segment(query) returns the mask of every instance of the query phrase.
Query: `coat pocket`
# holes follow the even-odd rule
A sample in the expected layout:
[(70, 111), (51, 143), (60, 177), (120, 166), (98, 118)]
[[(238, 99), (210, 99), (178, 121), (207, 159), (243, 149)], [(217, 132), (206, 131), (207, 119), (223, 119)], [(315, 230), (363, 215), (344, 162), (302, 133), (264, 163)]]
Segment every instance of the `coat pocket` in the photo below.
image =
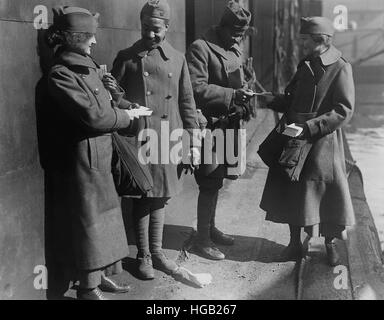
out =
[(279, 164), (282, 172), (286, 177), (292, 181), (296, 182), (300, 180), (301, 174), (307, 159), (309, 153), (312, 147), (312, 144), (306, 140), (294, 139), (288, 140), (283, 149), (283, 151), (279, 159)]
[(306, 180), (311, 180), (328, 182), (332, 182), (334, 178), (334, 156), (335, 158), (334, 149), (334, 132), (322, 138), (315, 143), (312, 150), (308, 157), (304, 175)]
[(279, 161), (280, 166), (291, 168), (295, 166), (299, 163), (300, 157), (302, 153), (303, 149), (303, 146), (308, 142), (305, 140), (293, 139), (289, 139), (286, 143), (280, 156)]
[(89, 165), (91, 169), (100, 171), (105, 172), (111, 172), (112, 154), (112, 139), (110, 133), (105, 135), (99, 136), (88, 139), (88, 151)]
[(97, 170), (98, 168), (98, 155), (96, 138), (89, 138), (87, 139), (88, 147), (88, 153), (89, 165), (91, 169)]

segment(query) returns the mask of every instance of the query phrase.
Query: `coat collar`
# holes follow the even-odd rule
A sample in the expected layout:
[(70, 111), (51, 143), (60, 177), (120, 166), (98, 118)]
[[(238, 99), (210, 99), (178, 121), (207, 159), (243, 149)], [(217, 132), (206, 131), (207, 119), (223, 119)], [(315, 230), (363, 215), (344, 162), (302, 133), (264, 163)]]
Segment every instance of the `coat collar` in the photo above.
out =
[(90, 68), (94, 69), (98, 69), (100, 67), (99, 66), (91, 57), (87, 55), (83, 55), (79, 53), (62, 49), (58, 49), (55, 60), (56, 63), (61, 64), (68, 66), (78, 66)]
[[(227, 55), (228, 57), (227, 51), (223, 42), (219, 37), (217, 31), (218, 26), (211, 28), (207, 31), (207, 33), (203, 36), (203, 40), (205, 40), (210, 48), (215, 52), (227, 60)], [(234, 44), (233, 48), (235, 53), (239, 56), (241, 56), (241, 50), (239, 46)]]
[[(329, 49), (320, 55), (318, 58), (312, 60), (315, 61), (317, 60), (320, 61), (323, 67), (325, 67), (331, 65), (335, 63), (342, 57), (342, 53), (337, 49), (333, 46), (331, 45)], [(306, 61), (310, 60), (309, 57), (305, 57), (300, 63), (299, 66), (303, 65), (305, 62)]]
[(133, 46), (134, 53), (141, 58), (142, 58), (146, 55), (151, 56), (157, 51), (155, 50), (159, 50), (160, 53), (164, 60), (169, 60), (172, 56), (172, 48), (168, 41), (164, 40), (157, 48), (150, 51), (144, 47), (144, 42), (141, 38), (140, 40), (136, 42)]
[(326, 67), (331, 65), (337, 62), (342, 56), (341, 52), (332, 45), (330, 48), (318, 57), (314, 59), (309, 59), (309, 56), (301, 61), (298, 66), (298, 70), (304, 66), (310, 70), (314, 77), (315, 83), (318, 84), (323, 77), (326, 72)]
[(342, 56), (342, 53), (337, 49), (333, 46), (331, 45), (329, 49), (327, 51), (320, 55), (320, 59), (323, 65), (326, 66), (336, 63)]

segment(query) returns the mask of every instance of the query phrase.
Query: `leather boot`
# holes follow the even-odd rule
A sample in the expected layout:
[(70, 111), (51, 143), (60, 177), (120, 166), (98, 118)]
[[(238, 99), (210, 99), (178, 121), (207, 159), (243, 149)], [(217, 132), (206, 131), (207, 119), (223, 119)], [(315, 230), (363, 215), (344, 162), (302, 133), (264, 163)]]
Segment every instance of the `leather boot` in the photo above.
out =
[(172, 274), (179, 266), (172, 260), (167, 258), (165, 254), (161, 251), (161, 252), (152, 254), (152, 259), (154, 268), (164, 272), (168, 274)]
[(301, 243), (289, 243), (289, 245), (285, 248), (280, 256), (279, 261), (280, 262), (296, 261), (301, 259), (303, 257), (302, 250), (303, 250), (302, 245)]
[(214, 243), (227, 246), (231, 246), (234, 245), (235, 238), (220, 231), (220, 230), (213, 226), (212, 228), (211, 226), (210, 233), (211, 239)]
[(334, 267), (335, 266), (340, 265), (340, 257), (337, 251), (336, 244), (337, 243), (331, 242), (326, 242), (325, 245), (326, 247), (327, 257), (329, 265)]
[(77, 290), (77, 299), (80, 300), (111, 300), (106, 297), (103, 294), (98, 288), (92, 289), (94, 290), (82, 289), (81, 288)]
[(102, 274), (101, 279), (101, 283), (99, 287), (102, 291), (106, 292), (117, 293), (125, 293), (131, 290), (131, 286), (129, 284), (123, 283), (118, 282)]
[(142, 256), (137, 256), (137, 257), (138, 277), (143, 280), (150, 280), (154, 279), (154, 271), (151, 256), (150, 254), (145, 254)]
[(194, 245), (194, 249), (202, 256), (205, 258), (212, 260), (223, 260), (225, 259), (225, 255), (214, 245), (212, 241), (201, 241), (197, 240)]

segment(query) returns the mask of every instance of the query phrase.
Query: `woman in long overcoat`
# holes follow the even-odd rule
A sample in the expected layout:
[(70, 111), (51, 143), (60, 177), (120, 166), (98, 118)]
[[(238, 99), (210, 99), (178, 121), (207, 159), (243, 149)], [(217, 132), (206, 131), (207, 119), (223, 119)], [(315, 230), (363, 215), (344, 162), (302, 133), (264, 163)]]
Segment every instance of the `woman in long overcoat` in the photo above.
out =
[[(306, 232), (311, 236), (324, 235), (329, 263), (333, 265), (337, 264), (339, 259), (334, 240), (337, 238), (344, 239), (346, 226), (354, 225), (354, 214), (347, 179), (342, 134), (341, 129), (351, 118), (354, 110), (355, 96), (354, 85), (351, 66), (331, 43), (334, 32), (332, 22), (322, 17), (302, 18), (301, 35), (305, 58), (298, 66), (297, 72), (286, 89), (285, 95), (278, 96), (271, 102), (270, 107), (285, 114), (286, 124), (295, 123), (304, 130), (297, 139), (291, 139), (286, 143), (283, 154), (299, 166), (294, 170), (301, 170), (298, 180), (286, 174), (291, 168), (284, 171), (281, 166), (271, 166), (265, 187), (260, 207), (267, 212), (266, 219), (274, 222), (290, 224), (291, 241), (282, 256), (285, 261), (301, 257), (302, 247), (300, 236), (301, 227), (305, 227)], [(298, 152), (296, 162), (292, 158), (292, 150), (303, 141), (306, 146)]]
[(129, 286), (117, 283), (103, 273), (107, 268), (121, 271), (121, 259), (128, 255), (128, 247), (119, 199), (116, 192), (111, 172), (112, 144), (111, 132), (121, 129), (129, 130), (133, 123), (128, 111), (119, 109), (119, 105), (125, 102), (121, 99), (123, 93), (110, 95), (104, 86), (99, 66), (90, 57), (92, 45), (96, 43), (97, 16), (92, 15), (88, 10), (74, 7), (58, 7), (54, 10), (54, 23), (47, 33), (47, 44), (53, 48), (57, 47), (53, 66), (48, 76), (49, 105), (43, 110), (44, 129), (39, 133), (44, 135), (42, 149), (43, 163), (50, 188), (49, 192), (53, 206), (52, 226), (53, 243), (50, 243), (65, 262), (76, 270), (80, 285), (77, 294), (80, 299), (100, 300), (105, 298), (98, 288), (104, 291), (123, 292), (129, 290)]

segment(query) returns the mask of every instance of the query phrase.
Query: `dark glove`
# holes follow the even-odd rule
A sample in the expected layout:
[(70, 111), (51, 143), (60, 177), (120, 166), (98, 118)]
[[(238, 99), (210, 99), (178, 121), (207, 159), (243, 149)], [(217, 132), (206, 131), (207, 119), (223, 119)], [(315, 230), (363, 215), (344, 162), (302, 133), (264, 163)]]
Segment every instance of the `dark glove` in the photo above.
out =
[(106, 89), (112, 93), (116, 93), (120, 92), (120, 88), (118, 84), (117, 85), (117, 80), (110, 74), (105, 74), (102, 79), (103, 84)]
[(184, 174), (188, 174), (188, 173), (192, 174), (194, 173), (196, 168), (190, 164), (182, 164), (182, 171)]
[(303, 128), (303, 130), (301, 134), (296, 138), (298, 139), (302, 139), (302, 140), (306, 139), (310, 139), (310, 137), (311, 137), (309, 128), (307, 124), (301, 124), (295, 123), (296, 126)]
[(249, 121), (251, 117), (251, 115), (249, 103), (246, 104), (233, 106), (230, 110), (230, 117), (235, 117), (241, 120)]
[(241, 105), (236, 105), (231, 108), (229, 113), (230, 115), (230, 117), (235, 117), (235, 116), (241, 119), (243, 118), (246, 112), (246, 108)]
[(119, 104), (119, 109), (124, 109), (129, 110), (136, 109), (140, 108), (140, 105), (137, 103), (132, 103), (126, 100), (125, 99), (125, 103), (124, 103), (120, 105)]
[(185, 173), (186, 174), (190, 173), (192, 174), (197, 170), (198, 170), (201, 159), (201, 156), (200, 151), (198, 148), (192, 147), (190, 151), (189, 158), (189, 163), (182, 163), (182, 169)]
[(254, 96), (253, 92), (248, 90), (242, 89), (236, 89), (234, 95), (234, 103), (237, 105), (242, 105), (248, 103), (253, 96)]

